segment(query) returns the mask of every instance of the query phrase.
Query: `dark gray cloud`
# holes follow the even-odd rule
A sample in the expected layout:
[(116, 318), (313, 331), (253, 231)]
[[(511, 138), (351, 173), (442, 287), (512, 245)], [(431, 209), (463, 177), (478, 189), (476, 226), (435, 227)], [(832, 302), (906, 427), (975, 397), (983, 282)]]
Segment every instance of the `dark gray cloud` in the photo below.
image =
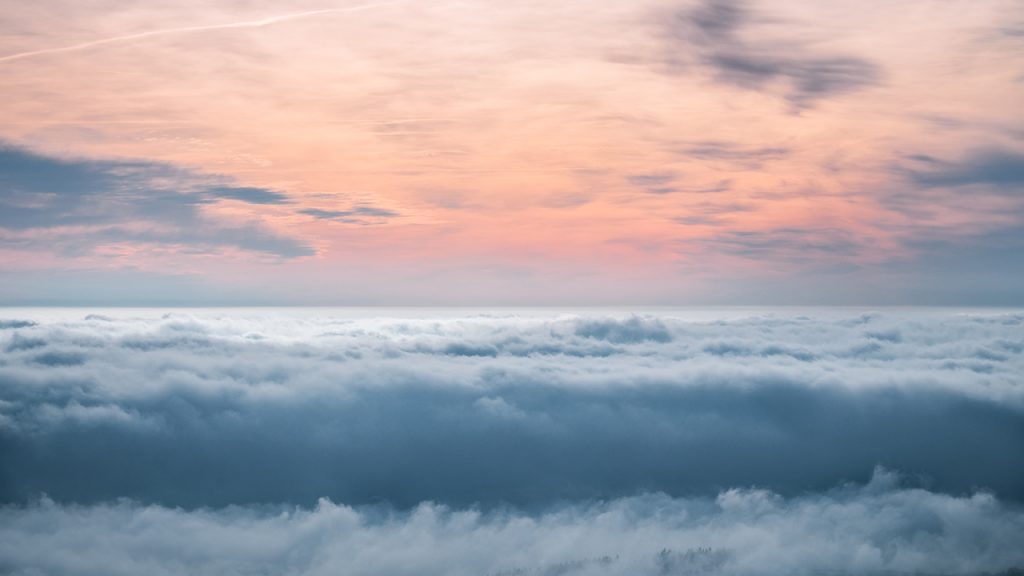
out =
[[(750, 25), (756, 23), (754, 14), (743, 0), (703, 0), (697, 7), (681, 11), (672, 23), (670, 50), (685, 53), (695, 50), (700, 64), (710, 68), (718, 82), (748, 89), (761, 90), (774, 84), (782, 84), (786, 100), (798, 108), (810, 106), (818, 100), (859, 90), (877, 83), (881, 75), (878, 65), (864, 58), (840, 54), (822, 54), (795, 39), (773, 40), (756, 37), (750, 33)], [(686, 60), (673, 53), (668, 58), (673, 69)]]
[(395, 211), (369, 206), (354, 206), (346, 210), (303, 209), (298, 212), (319, 219), (336, 221), (345, 223), (362, 224), (370, 223), (372, 220), (384, 218), (393, 218), (400, 215)]
[(225, 186), (222, 177), (196, 174), (164, 164), (147, 162), (86, 160), (55, 158), (8, 145), (0, 145), (0, 228), (15, 232), (53, 230), (71, 226), (87, 227), (70, 234), (56, 232), (41, 242), (26, 241), (18, 246), (31, 248), (83, 251), (100, 242), (122, 241), (209, 247), (233, 247), (267, 253), (288, 258), (314, 254), (313, 250), (299, 240), (281, 235), (254, 221), (239, 225), (218, 222), (202, 214), (201, 207), (218, 199), (233, 199), (255, 204), (279, 204), (288, 202), (285, 195), (268, 189)]
[(959, 315), (943, 312), (754, 316), (696, 321), (672, 316), (427, 316), (419, 318), (363, 319), (330, 315), (248, 317), (213, 313), (132, 319), (120, 312), (103, 318), (54, 320), (20, 315), (39, 324), (0, 332), (0, 501), (22, 504), (44, 492), (59, 501), (93, 503), (122, 497), (186, 508), (254, 503), (310, 505), (322, 496), (350, 504), (385, 503), (405, 509), (426, 501), (488, 509), (510, 504), (531, 511), (566, 501), (618, 498), (658, 491), (674, 497), (711, 496), (729, 487), (759, 486), (787, 497), (824, 490), (847, 481), (867, 482), (876, 464), (901, 470), (922, 486), (939, 493), (964, 494), (982, 487), (1007, 500), (1024, 501), (1024, 403), (1019, 376), (1024, 370), (1024, 318), (1018, 314)]
[(931, 187), (954, 187), (978, 184), (989, 185), (1008, 194), (1020, 194), (1024, 189), (1024, 154), (1011, 150), (991, 148), (973, 151), (960, 161), (953, 163), (940, 161), (930, 157), (925, 160), (919, 155), (914, 158), (925, 162), (931, 167), (927, 170), (913, 170), (909, 172), (912, 180), (919, 185)]

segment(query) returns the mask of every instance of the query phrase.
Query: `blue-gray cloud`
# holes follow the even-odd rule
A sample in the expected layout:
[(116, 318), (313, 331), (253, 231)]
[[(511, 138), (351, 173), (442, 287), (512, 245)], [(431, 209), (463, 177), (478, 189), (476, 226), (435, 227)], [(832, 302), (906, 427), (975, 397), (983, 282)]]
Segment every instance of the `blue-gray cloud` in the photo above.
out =
[(329, 220), (353, 224), (365, 224), (370, 222), (374, 219), (389, 218), (393, 218), (399, 216), (397, 212), (390, 210), (369, 206), (354, 206), (345, 210), (335, 210), (317, 209), (313, 208), (299, 210), (300, 213), (322, 220)]
[(0, 319), (0, 330), (5, 329), (9, 329), (24, 328), (33, 326), (37, 323), (30, 321), (25, 320), (7, 319)]
[(320, 496), (351, 504), (387, 503), (405, 509), (427, 500), (458, 506), (542, 508), (563, 501), (621, 498), (644, 492), (663, 492), (675, 497), (708, 496), (734, 486), (759, 486), (788, 497), (823, 490), (847, 481), (867, 481), (876, 464), (898, 469), (935, 491), (959, 495), (982, 487), (1007, 500), (1024, 501), (1024, 399), (1018, 381), (1024, 366), (1023, 316), (1011, 314), (961, 316), (939, 311), (898, 315), (842, 314), (694, 321), (671, 317), (454, 317), (394, 318), (185, 316), (51, 320), (20, 315), (38, 324), (0, 332), (0, 501), (21, 504), (43, 492), (60, 501), (90, 503), (122, 497), (189, 508), (252, 503), (313, 504)]
[(201, 207), (219, 199), (233, 199), (255, 204), (279, 204), (288, 202), (285, 195), (269, 189), (225, 186), (221, 177), (193, 173), (165, 164), (150, 162), (66, 159), (49, 156), (3, 144), (0, 148), (0, 228), (17, 232), (32, 230), (53, 230), (71, 226), (88, 227), (69, 233), (56, 232), (43, 243), (18, 245), (29, 248), (74, 251), (87, 250), (96, 243), (116, 241), (211, 247), (234, 247), (290, 258), (314, 254), (313, 250), (302, 241), (279, 234), (256, 222), (239, 225), (222, 223), (202, 214)]
[(1018, 151), (996, 148), (974, 150), (959, 162), (943, 162), (930, 157), (914, 157), (930, 166), (927, 170), (910, 170), (911, 180), (920, 185), (930, 187), (956, 187), (977, 184), (991, 185), (994, 190), (1016, 195), (1024, 192), (1024, 155)]
[(674, 53), (696, 51), (699, 63), (712, 71), (716, 80), (722, 83), (760, 91), (772, 83), (784, 84), (785, 98), (795, 107), (800, 108), (812, 105), (818, 100), (863, 89), (877, 83), (882, 75), (879, 66), (866, 58), (839, 54), (821, 54), (795, 40), (789, 39), (776, 41), (752, 38), (747, 32), (755, 17), (743, 0), (704, 0), (696, 8), (682, 11), (672, 23), (669, 63), (675, 68), (682, 59)]
[(204, 191), (207, 195), (218, 198), (232, 199), (254, 204), (265, 204), (269, 205), (278, 204), (286, 204), (290, 202), (288, 196), (280, 192), (264, 188), (254, 187), (241, 187), (220, 186), (208, 188)]

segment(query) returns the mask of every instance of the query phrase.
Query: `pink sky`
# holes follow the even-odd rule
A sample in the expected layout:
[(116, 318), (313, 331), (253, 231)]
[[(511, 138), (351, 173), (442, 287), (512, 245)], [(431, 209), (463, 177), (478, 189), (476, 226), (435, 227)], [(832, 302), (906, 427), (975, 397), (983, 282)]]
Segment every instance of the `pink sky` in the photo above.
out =
[[(103, 285), (113, 298), (147, 302), (154, 285), (183, 286), (178, 301), (308, 303), (699, 303), (704, 302), (1007, 303), (1024, 283), (1018, 247), (1024, 247), (1024, 15), (1020, 2), (994, 0), (816, 1), (393, 1), (377, 2), (190, 0), (174, 3), (48, 0), (30, 3), (1, 0), (0, 10), (0, 140), (12, 156), (0, 171), (2, 303), (103, 301)], [(51, 182), (44, 164), (19, 173), (26, 156), (105, 174), (83, 202), (72, 184)], [(181, 214), (139, 209), (154, 189), (187, 206)], [(252, 188), (278, 195), (273, 202), (252, 201)]]

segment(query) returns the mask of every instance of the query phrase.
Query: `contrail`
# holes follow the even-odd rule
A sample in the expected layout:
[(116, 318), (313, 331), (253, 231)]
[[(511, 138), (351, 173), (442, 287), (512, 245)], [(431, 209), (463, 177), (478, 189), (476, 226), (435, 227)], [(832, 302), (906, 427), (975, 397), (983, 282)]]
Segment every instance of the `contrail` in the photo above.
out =
[(370, 9), (399, 3), (403, 0), (388, 1), (342, 8), (325, 9), (293, 13), (269, 17), (263, 19), (230, 23), (155, 30), (122, 36), (100, 39), (73, 45), (18, 53), (6, 56), (0, 57), (0, 63), (14, 61), (44, 55), (77, 51), (103, 45), (125, 42), (159, 36), (183, 33), (242, 28), (257, 28), (291, 20), (326, 14), (352, 12)]

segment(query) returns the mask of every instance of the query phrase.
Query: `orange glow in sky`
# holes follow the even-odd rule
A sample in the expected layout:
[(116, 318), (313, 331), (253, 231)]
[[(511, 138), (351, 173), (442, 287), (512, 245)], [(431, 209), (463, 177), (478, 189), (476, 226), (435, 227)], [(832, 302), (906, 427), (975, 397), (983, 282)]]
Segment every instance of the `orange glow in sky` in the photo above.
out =
[[(787, 1), (385, 1), (381, 2), (193, 0), (171, 3), (1, 0), (0, 10), (0, 189), (0, 302), (103, 302), (102, 283), (116, 284), (109, 296), (134, 301), (276, 303), (749, 303), (772, 302), (915, 303), (1007, 303), (1024, 287), (1019, 251), (1024, 242), (1024, 11), (1015, 0)], [(160, 284), (182, 288), (171, 295), (149, 291)]]

